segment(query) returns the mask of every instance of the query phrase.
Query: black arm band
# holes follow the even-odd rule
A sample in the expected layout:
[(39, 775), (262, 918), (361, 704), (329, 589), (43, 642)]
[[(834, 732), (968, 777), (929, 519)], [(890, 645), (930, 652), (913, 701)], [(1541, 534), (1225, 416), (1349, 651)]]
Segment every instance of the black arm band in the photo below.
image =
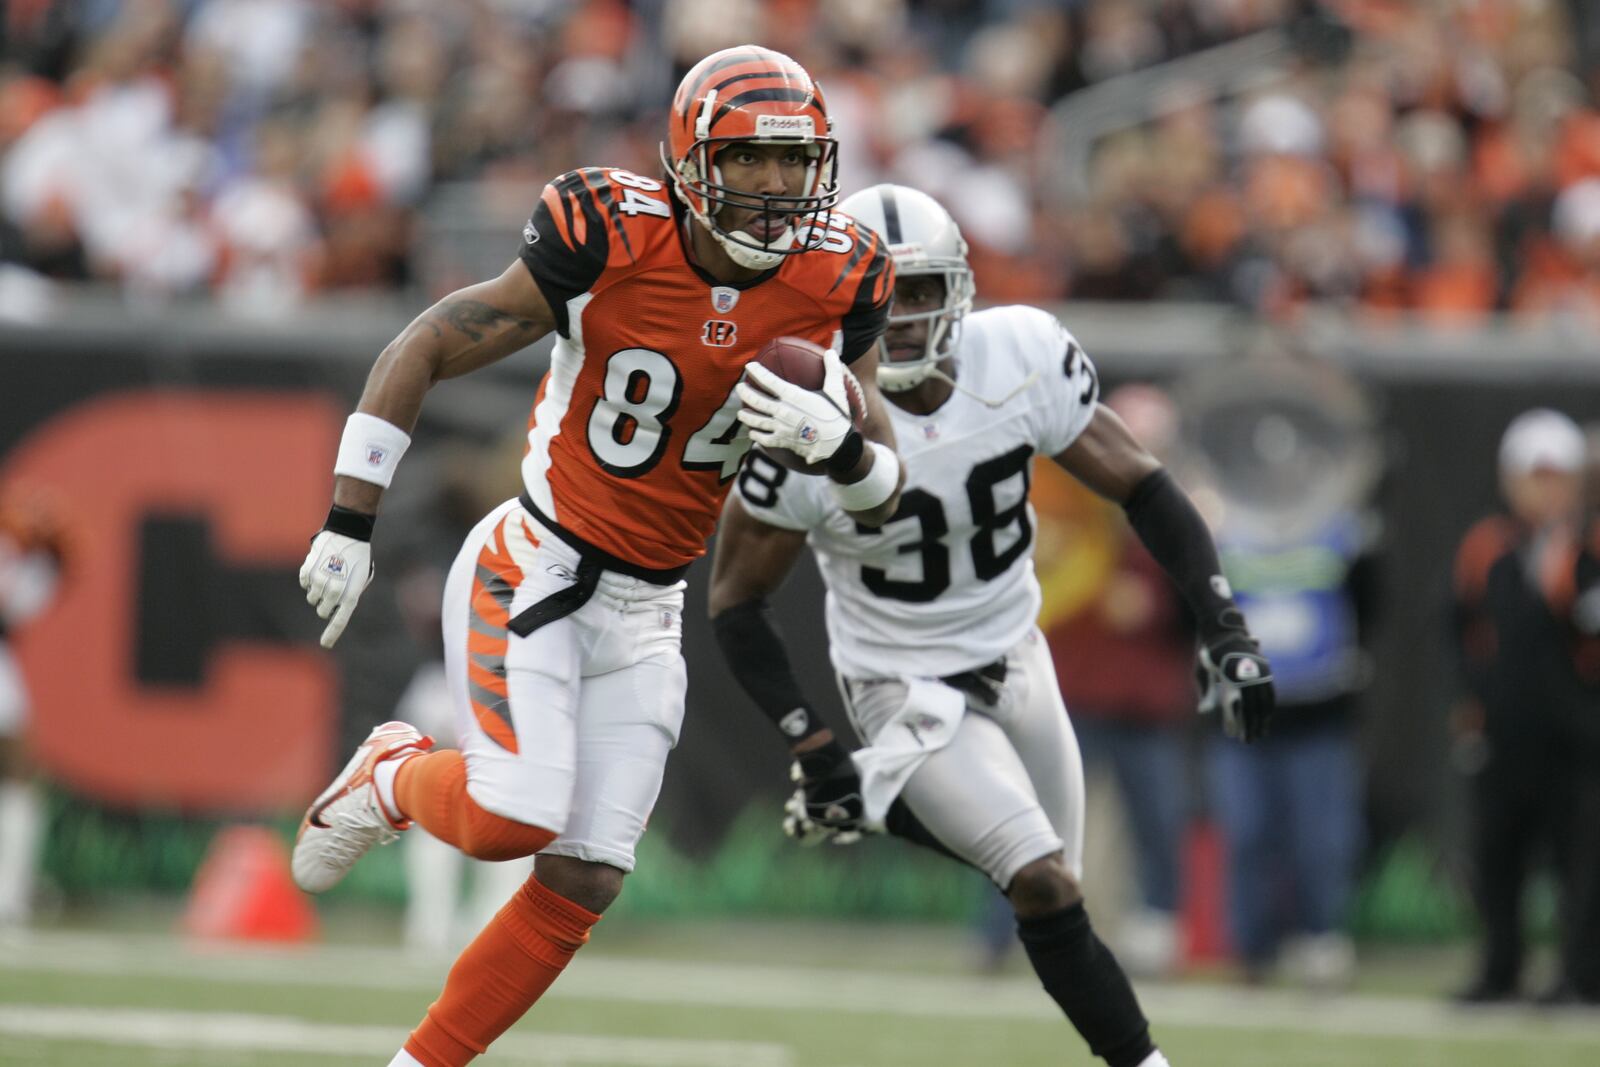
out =
[(331, 508), (322, 529), (340, 534), (364, 542), (370, 542), (375, 528), (375, 516), (334, 504)]
[(1132, 527), (1154, 559), (1174, 581), (1194, 615), (1200, 637), (1207, 643), (1226, 632), (1244, 629), (1244, 620), (1220, 576), (1222, 572), (1213, 537), (1197, 509), (1164, 468), (1159, 468), (1139, 482), (1122, 506)]
[(826, 471), (834, 475), (844, 475), (852, 471), (859, 462), (865, 451), (865, 438), (857, 429), (851, 429), (837, 450), (825, 462)]
[(794, 675), (788, 656), (764, 599), (753, 599), (724, 610), (712, 619), (715, 636), (725, 659), (736, 680), (779, 730), (791, 745), (823, 729), (825, 725), (813, 712)]

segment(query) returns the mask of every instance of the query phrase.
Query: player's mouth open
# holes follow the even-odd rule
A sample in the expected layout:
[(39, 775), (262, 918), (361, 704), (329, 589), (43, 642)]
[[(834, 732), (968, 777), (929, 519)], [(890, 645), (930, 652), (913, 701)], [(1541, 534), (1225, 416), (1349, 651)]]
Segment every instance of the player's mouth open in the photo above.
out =
[(756, 215), (744, 228), (753, 236), (765, 243), (773, 241), (781, 237), (788, 227), (788, 220), (786, 216), (770, 214)]

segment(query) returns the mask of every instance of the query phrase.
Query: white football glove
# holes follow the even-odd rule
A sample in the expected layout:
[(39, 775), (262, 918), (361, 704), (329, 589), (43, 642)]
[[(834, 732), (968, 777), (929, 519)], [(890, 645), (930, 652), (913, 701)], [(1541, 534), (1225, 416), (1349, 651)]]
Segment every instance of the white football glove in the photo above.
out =
[(319, 639), (323, 648), (332, 648), (344, 630), (364, 590), (372, 579), (371, 543), (324, 529), (315, 536), (299, 574), (300, 586), (308, 591), (307, 602), (316, 607), (319, 618), (331, 620)]
[(741, 381), (736, 388), (743, 406), (736, 417), (751, 429), (750, 440), (763, 446), (788, 450), (797, 454), (808, 463), (820, 463), (834, 455), (853, 428), (844, 379), (846, 371), (836, 351), (829, 349), (824, 354), (825, 375), (822, 390), (815, 391), (790, 383), (755, 361), (746, 366), (744, 374), (761, 388)]

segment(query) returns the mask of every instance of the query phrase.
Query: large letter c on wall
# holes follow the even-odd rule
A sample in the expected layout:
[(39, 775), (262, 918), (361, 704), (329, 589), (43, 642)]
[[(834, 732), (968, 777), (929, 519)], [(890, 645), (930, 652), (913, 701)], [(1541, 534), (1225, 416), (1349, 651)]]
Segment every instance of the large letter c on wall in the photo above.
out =
[(333, 666), (314, 645), (314, 624), (294, 576), (328, 499), (341, 414), (323, 394), (228, 390), (151, 390), (109, 394), (82, 403), (38, 426), (8, 458), (0, 483), (41, 487), (66, 508), (69, 554), (59, 600), (17, 635), (16, 644), (31, 694), (30, 742), (41, 767), (73, 788), (106, 802), (229, 811), (274, 811), (297, 806), (323, 784), (337, 730), (337, 679)]

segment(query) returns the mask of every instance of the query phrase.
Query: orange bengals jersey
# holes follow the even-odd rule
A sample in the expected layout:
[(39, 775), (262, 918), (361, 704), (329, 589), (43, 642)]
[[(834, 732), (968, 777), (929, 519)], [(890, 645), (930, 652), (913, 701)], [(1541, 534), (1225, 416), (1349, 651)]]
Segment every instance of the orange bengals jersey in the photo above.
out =
[(587, 168), (566, 174), (549, 184), (525, 229), (521, 257), (555, 313), (559, 337), (532, 413), (523, 472), (527, 498), (556, 527), (629, 567), (655, 571), (682, 567), (703, 553), (726, 492), (748, 446), (734, 387), (762, 344), (778, 336), (797, 336), (825, 346), (839, 342), (846, 363), (868, 351), (885, 327), (893, 285), (891, 261), (879, 237), (842, 215), (829, 215), (811, 240), (817, 247), (785, 257), (779, 266), (744, 284), (722, 284), (689, 261), (680, 227), (683, 214), (663, 182), (615, 169)]

